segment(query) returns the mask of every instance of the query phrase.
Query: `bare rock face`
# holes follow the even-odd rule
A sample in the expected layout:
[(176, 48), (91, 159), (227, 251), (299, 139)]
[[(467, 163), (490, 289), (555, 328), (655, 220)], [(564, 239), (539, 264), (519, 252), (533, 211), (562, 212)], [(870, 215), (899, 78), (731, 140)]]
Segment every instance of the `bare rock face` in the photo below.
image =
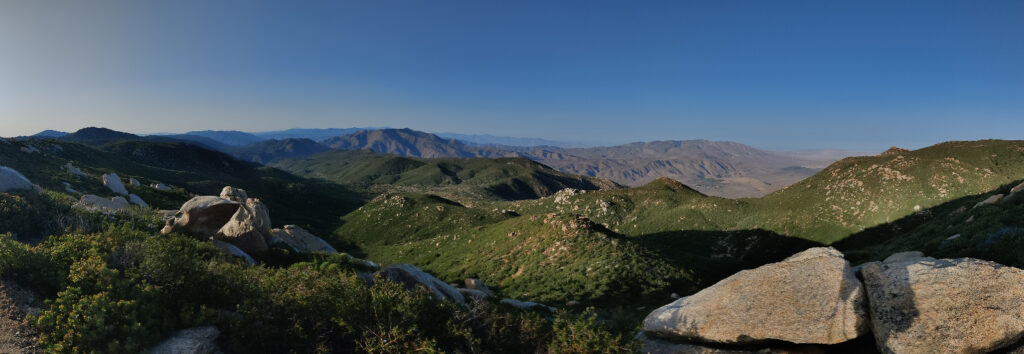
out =
[(406, 289), (411, 290), (418, 288), (423, 288), (430, 292), (436, 299), (451, 301), (460, 304), (465, 304), (465, 298), (457, 289), (412, 265), (406, 264), (399, 264), (387, 267), (379, 271), (378, 274), (385, 278), (395, 282), (403, 284)]
[(104, 186), (108, 187), (111, 191), (117, 194), (124, 195), (128, 195), (129, 193), (119, 177), (115, 172), (110, 174), (103, 174), (102, 178)]
[(221, 332), (216, 327), (210, 326), (182, 330), (175, 332), (170, 337), (149, 350), (148, 353), (155, 354), (211, 354), (221, 352), (215, 341)]
[(884, 263), (897, 262), (903, 261), (911, 259), (920, 258), (924, 256), (923, 252), (917, 251), (907, 251), (905, 252), (900, 252), (894, 253), (888, 257), (883, 260)]
[(244, 203), (248, 198), (247, 194), (244, 189), (237, 188), (229, 186), (225, 186), (222, 190), (220, 197), (226, 199), (240, 203)]
[(739, 272), (693, 295), (679, 299), (654, 311), (644, 320), (643, 329), (648, 335), (727, 344), (759, 344), (777, 340), (796, 343), (833, 344), (853, 339), (868, 332), (867, 313), (863, 287), (842, 254), (835, 249), (822, 247), (809, 249), (779, 262)]
[(183, 204), (173, 219), (169, 220), (161, 232), (165, 234), (175, 232), (193, 236), (202, 239), (207, 239), (217, 233), (232, 217), (240, 208), (240, 204), (223, 198), (211, 196), (198, 196)]
[(270, 229), (271, 223), (268, 210), (258, 198), (248, 198), (236, 211), (231, 217), (214, 235), (214, 239), (230, 243), (250, 254), (260, 254), (265, 252), (269, 249), (266, 240), (270, 238)]
[(287, 225), (282, 229), (274, 229), (270, 231), (272, 242), (270, 243), (282, 242), (286, 244), (297, 252), (302, 253), (308, 253), (321, 252), (331, 254), (337, 253), (336, 249), (322, 239), (295, 225)]
[(879, 349), (888, 353), (985, 353), (1012, 345), (1024, 336), (1024, 270), (1003, 266), (997, 263), (968, 258), (954, 259), (935, 259), (931, 257), (884, 263), (868, 263), (861, 270), (870, 304), (870, 313), (873, 331)]
[(13, 190), (36, 190), (36, 188), (26, 177), (16, 170), (6, 167), (0, 165), (0, 192), (5, 192)]

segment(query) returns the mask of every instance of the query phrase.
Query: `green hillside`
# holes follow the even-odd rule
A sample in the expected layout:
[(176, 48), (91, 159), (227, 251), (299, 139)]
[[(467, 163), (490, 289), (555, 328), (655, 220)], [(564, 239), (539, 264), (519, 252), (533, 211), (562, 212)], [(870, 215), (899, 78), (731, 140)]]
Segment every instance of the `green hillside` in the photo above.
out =
[[(0, 143), (0, 164), (20, 171), (34, 183), (55, 191), (64, 191), (64, 181), (77, 191), (108, 197), (115, 195), (102, 184), (101, 174), (117, 172), (130, 192), (138, 195), (153, 207), (161, 209), (176, 209), (193, 195), (217, 195), (225, 185), (231, 185), (248, 190), (267, 204), (275, 216), (275, 224), (299, 224), (318, 230), (326, 231), (336, 226), (339, 217), (361, 205), (364, 200), (362, 195), (340, 185), (298, 177), (283, 171), (237, 160), (225, 154), (186, 143), (137, 141), (118, 141), (94, 147), (71, 142), (52, 140), (30, 140), (32, 141)], [(64, 166), (70, 162), (88, 175), (82, 178), (68, 173)], [(152, 182), (178, 187), (170, 191), (164, 192), (148, 187)], [(137, 178), (143, 186), (128, 185), (128, 178)], [(28, 153), (20, 149), (29, 146), (35, 147), (39, 152)]]
[(370, 188), (379, 192), (396, 191), (430, 193), (464, 201), (485, 200), (510, 200), (533, 199), (549, 195), (564, 188), (593, 189), (618, 188), (616, 184), (602, 179), (565, 174), (524, 158), (500, 158), (496, 159), (478, 158), (462, 159), (450, 158), (426, 159), (377, 154), (366, 151), (329, 151), (304, 159), (280, 161), (271, 165), (301, 176), (324, 179), (361, 188)]

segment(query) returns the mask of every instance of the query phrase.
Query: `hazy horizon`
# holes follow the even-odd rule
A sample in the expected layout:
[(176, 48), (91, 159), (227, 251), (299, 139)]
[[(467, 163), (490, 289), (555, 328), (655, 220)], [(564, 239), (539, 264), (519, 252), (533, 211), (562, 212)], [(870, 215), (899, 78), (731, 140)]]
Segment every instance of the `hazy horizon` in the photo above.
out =
[(520, 2), (513, 4), (434, 2), (297, 4), (272, 2), (70, 3), (34, 1), (0, 4), (0, 136), (30, 135), (46, 129), (72, 131), (90, 125), (141, 134), (203, 130), (273, 131), (292, 128), (407, 127), (415, 130), (617, 144), (639, 141), (704, 139), (734, 141), (769, 150), (835, 149), (879, 151), (893, 145), (915, 149), (947, 140), (1019, 139), (1024, 128), (1024, 24), (1024, 2), (731, 2), (654, 2), (638, 4)]

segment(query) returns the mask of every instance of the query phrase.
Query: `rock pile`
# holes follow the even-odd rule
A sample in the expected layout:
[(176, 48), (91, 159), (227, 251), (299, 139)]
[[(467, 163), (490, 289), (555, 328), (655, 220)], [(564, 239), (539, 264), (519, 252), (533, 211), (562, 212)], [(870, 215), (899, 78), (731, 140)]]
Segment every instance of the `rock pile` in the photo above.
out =
[(737, 353), (772, 350), (767, 346), (797, 347), (807, 350), (828, 352), (831, 345), (871, 345), (857, 337), (873, 335), (878, 350), (887, 353), (979, 353), (1014, 348), (1024, 336), (1024, 285), (1024, 270), (975, 259), (936, 259), (922, 256), (919, 251), (894, 254), (882, 262), (872, 262), (859, 267), (860, 280), (841, 253), (831, 248), (812, 248), (779, 262), (740, 272), (693, 295), (679, 299), (654, 311), (644, 320), (642, 333), (637, 337), (646, 343), (644, 352), (657, 353), (724, 352)]

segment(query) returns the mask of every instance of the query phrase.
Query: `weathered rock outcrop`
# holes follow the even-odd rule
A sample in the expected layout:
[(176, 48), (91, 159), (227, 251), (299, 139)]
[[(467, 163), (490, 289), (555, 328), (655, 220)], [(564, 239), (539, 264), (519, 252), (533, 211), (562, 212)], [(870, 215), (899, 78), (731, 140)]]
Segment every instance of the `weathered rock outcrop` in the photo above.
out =
[(129, 193), (119, 177), (115, 172), (110, 174), (103, 174), (102, 178), (104, 186), (108, 187), (114, 193), (123, 195), (127, 196)]
[(16, 190), (36, 190), (36, 188), (26, 177), (16, 170), (6, 167), (0, 165), (0, 192), (4, 192)]
[(1002, 194), (995, 194), (978, 203), (973, 207), (976, 208), (983, 206), (997, 203), (1003, 199), (1004, 195)]
[(226, 199), (240, 203), (244, 203), (248, 198), (247, 194), (244, 189), (237, 188), (229, 186), (225, 186), (221, 192), (220, 197)]
[(778, 340), (794, 343), (834, 344), (847, 341), (866, 333), (868, 328), (864, 289), (843, 255), (833, 248), (812, 248), (779, 262), (739, 272), (700, 292), (673, 302), (654, 311), (644, 321), (642, 329), (650, 335), (731, 344), (756, 344)]
[(75, 166), (70, 162), (68, 162), (64, 167), (66, 171), (70, 174), (74, 176), (85, 177), (86, 175), (81, 169)]
[(883, 260), (884, 263), (897, 262), (903, 261), (911, 259), (920, 258), (924, 256), (923, 252), (917, 251), (908, 251), (904, 252), (900, 252), (894, 253)]
[(861, 270), (869, 302), (872, 327), (879, 349), (891, 353), (984, 353), (1011, 345), (1024, 336), (1024, 270), (1000, 265), (996, 263), (968, 258), (954, 259), (917, 258), (897, 262), (867, 263)]
[(175, 332), (167, 339), (149, 350), (148, 353), (155, 354), (212, 354), (221, 352), (215, 341), (221, 332), (216, 327), (210, 326), (182, 330)]
[(232, 217), (240, 208), (240, 204), (223, 198), (211, 196), (198, 196), (183, 204), (173, 219), (169, 220), (161, 232), (165, 234), (175, 232), (193, 236), (202, 239), (207, 239), (218, 232)]
[(402, 284), (406, 289), (411, 290), (417, 288), (422, 288), (430, 292), (434, 297), (438, 299), (451, 301), (460, 304), (465, 304), (465, 300), (463, 296), (457, 289), (412, 265), (406, 264), (399, 264), (390, 266), (380, 270), (378, 274), (384, 278)]
[(320, 252), (333, 254), (338, 252), (332, 246), (322, 239), (295, 225), (286, 225), (281, 229), (273, 229), (270, 231), (271, 239), (271, 244), (281, 242), (287, 245), (297, 252), (302, 253), (309, 253)]
[(224, 241), (233, 244), (249, 254), (258, 254), (266, 252), (268, 248), (267, 241), (270, 237), (271, 223), (268, 210), (259, 199), (248, 198), (236, 211), (231, 217), (214, 235), (214, 239)]
[(128, 208), (131, 204), (122, 197), (115, 197), (108, 199), (94, 195), (88, 194), (82, 196), (75, 206), (86, 210), (108, 214), (112, 214)]

